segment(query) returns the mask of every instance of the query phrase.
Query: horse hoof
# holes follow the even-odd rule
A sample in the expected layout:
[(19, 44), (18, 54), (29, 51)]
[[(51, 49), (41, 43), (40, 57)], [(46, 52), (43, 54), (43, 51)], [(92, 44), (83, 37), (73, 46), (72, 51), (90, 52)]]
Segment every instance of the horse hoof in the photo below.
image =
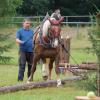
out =
[(62, 87), (62, 84), (61, 79), (58, 79), (57, 82), (57, 87)]
[(28, 84), (32, 82), (28, 81), (27, 81)]
[(60, 88), (64, 86), (62, 84), (58, 85), (57, 83), (57, 87)]
[(48, 76), (43, 76), (43, 80), (46, 81), (48, 78)]
[(33, 80), (30, 79), (30, 77), (27, 81), (27, 83), (31, 83)]

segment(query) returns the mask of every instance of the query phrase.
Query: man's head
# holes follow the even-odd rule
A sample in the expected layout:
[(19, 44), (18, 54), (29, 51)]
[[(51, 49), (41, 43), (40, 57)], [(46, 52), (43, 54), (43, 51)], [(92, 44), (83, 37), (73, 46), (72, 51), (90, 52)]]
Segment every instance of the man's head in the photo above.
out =
[(28, 19), (24, 19), (23, 22), (23, 28), (28, 29), (29, 29), (30, 25), (30, 20)]

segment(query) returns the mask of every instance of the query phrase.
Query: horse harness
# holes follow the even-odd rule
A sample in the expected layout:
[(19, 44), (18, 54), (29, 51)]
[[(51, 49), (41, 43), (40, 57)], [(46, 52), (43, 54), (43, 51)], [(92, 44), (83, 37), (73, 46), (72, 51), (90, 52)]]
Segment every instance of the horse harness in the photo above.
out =
[(51, 23), (50, 19), (48, 19), (51, 24), (50, 28), (48, 29), (48, 33), (47, 37), (48, 41), (45, 41), (42, 36), (42, 33), (39, 33), (39, 44), (44, 46), (46, 48), (51, 48), (52, 46), (52, 41), (56, 36), (58, 39), (59, 34), (60, 36), (61, 29), (59, 25), (60, 24), (53, 24), (53, 20)]

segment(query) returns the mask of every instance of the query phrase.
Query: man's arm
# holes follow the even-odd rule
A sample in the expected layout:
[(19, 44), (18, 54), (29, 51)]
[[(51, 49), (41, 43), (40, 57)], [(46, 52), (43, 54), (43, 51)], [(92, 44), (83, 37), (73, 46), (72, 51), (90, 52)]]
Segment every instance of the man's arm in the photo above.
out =
[(19, 29), (16, 33), (16, 43), (19, 44), (24, 44), (24, 41), (20, 40), (20, 31)]
[(17, 38), (16, 41), (17, 44), (24, 44), (24, 41), (22, 41)]

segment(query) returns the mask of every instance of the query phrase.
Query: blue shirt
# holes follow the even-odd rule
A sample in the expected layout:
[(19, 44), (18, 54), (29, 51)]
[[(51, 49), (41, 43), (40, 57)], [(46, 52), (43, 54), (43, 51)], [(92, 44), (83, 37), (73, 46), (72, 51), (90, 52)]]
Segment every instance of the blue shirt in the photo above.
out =
[(16, 32), (16, 39), (18, 39), (25, 42), (24, 44), (20, 44), (19, 47), (21, 51), (29, 52), (33, 52), (33, 36), (34, 32), (30, 29), (27, 30), (27, 29), (22, 28), (20, 29)]

